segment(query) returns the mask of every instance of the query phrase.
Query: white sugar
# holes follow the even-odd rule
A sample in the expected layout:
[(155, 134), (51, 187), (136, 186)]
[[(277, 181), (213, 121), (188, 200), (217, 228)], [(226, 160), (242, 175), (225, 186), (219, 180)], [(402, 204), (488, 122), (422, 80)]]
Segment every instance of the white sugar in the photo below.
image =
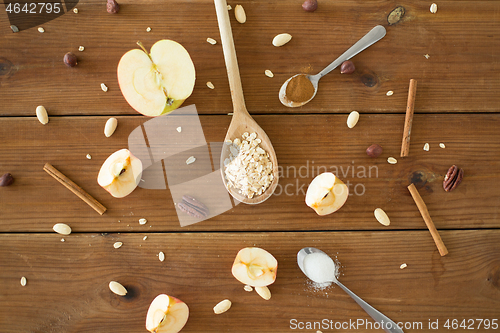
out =
[(334, 262), (328, 255), (321, 253), (313, 253), (306, 256), (304, 260), (304, 269), (308, 277), (315, 282), (319, 284), (323, 284), (331, 282), (336, 281), (336, 266)]

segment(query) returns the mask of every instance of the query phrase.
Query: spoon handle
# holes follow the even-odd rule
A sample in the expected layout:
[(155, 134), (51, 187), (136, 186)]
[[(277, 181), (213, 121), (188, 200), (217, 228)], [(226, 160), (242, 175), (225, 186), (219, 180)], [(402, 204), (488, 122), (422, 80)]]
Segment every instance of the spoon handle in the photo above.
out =
[(390, 333), (403, 333), (403, 331), (396, 323), (380, 312), (374, 308), (351, 291), (341, 283), (338, 280), (334, 282), (340, 287), (364, 309), (373, 319), (381, 324), (385, 332)]
[(248, 113), (246, 109), (243, 92), (239, 70), (231, 27), (226, 0), (214, 0), (220, 33), (226, 67), (227, 68), (229, 84), (232, 98), (234, 113), (241, 112)]
[(316, 75), (319, 77), (318, 79), (327, 74), (337, 67), (345, 61), (348, 60), (367, 48), (375, 43), (381, 39), (386, 35), (386, 30), (382, 25), (377, 25), (372, 29), (363, 37), (346, 51), (329, 65), (319, 73)]

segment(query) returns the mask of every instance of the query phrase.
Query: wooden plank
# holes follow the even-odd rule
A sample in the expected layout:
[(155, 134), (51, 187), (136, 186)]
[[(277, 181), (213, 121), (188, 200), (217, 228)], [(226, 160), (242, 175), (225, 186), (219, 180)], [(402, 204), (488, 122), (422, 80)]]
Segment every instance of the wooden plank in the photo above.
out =
[[(56, 222), (69, 223), (76, 231), (95, 232), (141, 231), (266, 230), (358, 230), (387, 229), (374, 220), (373, 211), (379, 207), (384, 209), (392, 220), (391, 229), (425, 229), (425, 225), (406, 187), (411, 181), (415, 182), (438, 229), (499, 228), (498, 216), (500, 179), (499, 174), (500, 135), (498, 131), (500, 115), (415, 115), (409, 157), (392, 166), (386, 162), (387, 157), (399, 155), (404, 119), (404, 115), (363, 115), (354, 129), (347, 129), (345, 115), (301, 116), (259, 116), (255, 118), (268, 134), (276, 150), (281, 171), (280, 185), (274, 197), (257, 206), (239, 205), (223, 214), (184, 229), (180, 227), (170, 191), (137, 189), (128, 197), (121, 199), (113, 198), (97, 184), (96, 178), (102, 163), (114, 151), (127, 147), (127, 137), (133, 130), (147, 120), (142, 117), (120, 117), (116, 133), (107, 139), (102, 134), (107, 117), (51, 117), (49, 123), (43, 127), (35, 118), (0, 118), (0, 157), (0, 173), (11, 172), (16, 179), (14, 185), (0, 189), (0, 231), (5, 232), (49, 232)], [(325, 171), (336, 171), (339, 177), (350, 184), (351, 195), (344, 207), (335, 214), (319, 218), (304, 202), (306, 188), (314, 176)], [(51, 163), (109, 209), (102, 217), (41, 170), (46, 162)], [(230, 120), (229, 116), (200, 116), (207, 142), (221, 142)], [(442, 188), (442, 178), (453, 163), (466, 170), (464, 181), (455, 191), (447, 193)], [(365, 148), (374, 143), (380, 144), (385, 151), (378, 159), (366, 157)], [(178, 155), (181, 166), (192, 152), (188, 151)], [(138, 219), (143, 217), (151, 221), (145, 226), (139, 226)], [(427, 141), (432, 148), (427, 152), (422, 149)], [(437, 147), (440, 142), (447, 144), (445, 149)]]
[[(429, 321), (439, 320), (440, 332), (446, 320), (475, 318), (498, 319), (498, 307), (500, 299), (499, 230), (477, 231), (443, 231), (442, 235), (450, 250), (449, 256), (440, 257), (429, 234), (423, 231), (375, 232), (284, 233), (108, 234), (70, 234), (62, 243), (60, 234), (0, 234), (0, 270), (1, 286), (0, 321), (3, 332), (77, 332), (144, 331), (145, 316), (151, 300), (160, 293), (168, 293), (186, 302), (190, 309), (190, 318), (183, 332), (290, 332), (292, 318), (303, 322), (327, 319), (337, 322), (369, 320), (363, 310), (337, 286), (320, 290), (311, 285), (296, 265), (296, 253), (304, 246), (314, 246), (322, 249), (342, 263), (340, 281), (366, 301), (397, 322), (422, 322), (423, 329), (405, 329), (405, 333), (426, 331)], [(276, 282), (270, 286), (272, 299), (264, 302), (255, 292), (247, 293), (230, 272), (237, 250), (246, 246), (259, 246), (273, 254), (279, 262)], [(225, 297), (235, 303), (227, 313), (216, 317), (211, 308)], [(125, 297), (116, 296), (107, 288), (110, 280), (120, 281), (131, 293)], [(166, 253), (166, 261), (160, 262), (157, 256), (159, 251)], [(124, 243), (118, 250), (112, 247), (116, 240)], [(24, 288), (19, 282), (22, 275), (28, 279)], [(356, 332), (370, 332), (363, 325)], [(409, 265), (406, 269), (399, 269), (402, 263)], [(143, 235), (148, 235), (147, 241), (142, 240)]]
[[(244, 25), (237, 24), (232, 14), (233, 31), (248, 110), (253, 113), (326, 113), (349, 112), (354, 109), (367, 113), (404, 113), (409, 79), (414, 78), (419, 81), (416, 104), (416, 113), (463, 112), (497, 112), (500, 104), (500, 43), (500, 3), (496, 1), (445, 1), (440, 3), (437, 14), (430, 14), (429, 4), (416, 1), (405, 1), (406, 14), (399, 24), (388, 26), (387, 16), (395, 7), (394, 3), (385, 1), (369, 1), (360, 8), (358, 3), (339, 1), (322, 3), (315, 13), (305, 13), (296, 1), (258, 1), (245, 4), (248, 20)], [(43, 25), (46, 33), (40, 34), (35, 28), (13, 34), (8, 28), (7, 14), (3, 14), (0, 44), (5, 46), (0, 55), (2, 98), (1, 114), (10, 116), (33, 115), (36, 105), (44, 104), (52, 115), (73, 115), (136, 114), (121, 96), (116, 77), (116, 68), (120, 57), (140, 40), (149, 48), (156, 41), (163, 38), (173, 39), (183, 44), (191, 54), (197, 70), (197, 80), (194, 92), (187, 103), (196, 104), (202, 114), (220, 114), (230, 112), (232, 108), (213, 2), (209, 1), (170, 1), (168, 6), (160, 1), (150, 1), (146, 4), (122, 0), (122, 9), (118, 15), (109, 15), (101, 1), (80, 1), (78, 14), (68, 13)], [(353, 59), (357, 68), (355, 75), (340, 75), (338, 70), (322, 79), (319, 92), (314, 101), (298, 110), (286, 108), (278, 101), (278, 88), (290, 76), (299, 72), (317, 73), (377, 24), (386, 25), (388, 32), (384, 39)], [(288, 45), (277, 49), (271, 45), (272, 37), (281, 32), (289, 32), (294, 37)], [(80, 61), (78, 68), (66, 68), (62, 62), (63, 56), (68, 51), (76, 52)], [(220, 42), (214, 47), (205, 41), (208, 36)], [(267, 68), (276, 74), (272, 79), (263, 75)], [(101, 92), (100, 83), (106, 83), (110, 89), (107, 93)], [(214, 82), (216, 89), (211, 91), (204, 84), (208, 81)], [(395, 92), (390, 98), (384, 94), (390, 90)], [(84, 52), (77, 51), (79, 45), (86, 47)]]

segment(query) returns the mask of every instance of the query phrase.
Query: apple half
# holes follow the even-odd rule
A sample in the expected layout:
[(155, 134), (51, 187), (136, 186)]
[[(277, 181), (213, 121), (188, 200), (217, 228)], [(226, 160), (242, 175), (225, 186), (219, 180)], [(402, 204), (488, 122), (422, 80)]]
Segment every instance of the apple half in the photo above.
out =
[(117, 72), (118, 80), (121, 91), (127, 102), (137, 111), (146, 116), (154, 117), (168, 113), (178, 108), (192, 93), (195, 82), (195, 68), (189, 53), (182, 45), (174, 41), (165, 39), (157, 42), (152, 46), (149, 54), (140, 42), (137, 42), (142, 49), (133, 49), (123, 55), (118, 65)]
[(278, 262), (269, 252), (260, 248), (252, 247), (248, 247), (240, 250), (236, 257), (232, 267), (232, 274), (236, 279), (246, 285), (249, 285), (253, 287), (265, 287), (275, 282)]
[(184, 327), (187, 322), (189, 315), (189, 308), (185, 303), (178, 299), (164, 294), (160, 294), (151, 303), (146, 316), (146, 329), (151, 332), (156, 333), (177, 333)]
[(317, 214), (322, 216), (330, 214), (338, 210), (343, 206), (347, 199), (349, 194), (348, 186), (346, 185), (337, 177), (333, 173), (325, 172), (315, 177), (308, 187), (305, 200), (306, 204), (314, 210)]
[(97, 178), (98, 184), (111, 194), (113, 197), (120, 198), (127, 196), (136, 188), (140, 180), (142, 172), (142, 162), (137, 158), (127, 149), (122, 149), (115, 152), (108, 157), (102, 165)]

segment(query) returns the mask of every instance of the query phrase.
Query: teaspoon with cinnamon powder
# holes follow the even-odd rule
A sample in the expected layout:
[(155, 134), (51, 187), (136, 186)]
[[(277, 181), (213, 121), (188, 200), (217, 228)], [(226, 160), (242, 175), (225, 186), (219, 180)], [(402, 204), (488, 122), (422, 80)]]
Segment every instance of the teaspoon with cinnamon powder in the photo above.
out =
[(282, 104), (289, 107), (298, 107), (304, 105), (313, 99), (317, 92), (319, 79), (333, 70), (345, 61), (348, 60), (375, 43), (381, 39), (386, 35), (386, 30), (382, 25), (377, 25), (369, 32), (351, 47), (319, 73), (315, 75), (297, 74), (285, 81), (279, 92), (279, 98)]

